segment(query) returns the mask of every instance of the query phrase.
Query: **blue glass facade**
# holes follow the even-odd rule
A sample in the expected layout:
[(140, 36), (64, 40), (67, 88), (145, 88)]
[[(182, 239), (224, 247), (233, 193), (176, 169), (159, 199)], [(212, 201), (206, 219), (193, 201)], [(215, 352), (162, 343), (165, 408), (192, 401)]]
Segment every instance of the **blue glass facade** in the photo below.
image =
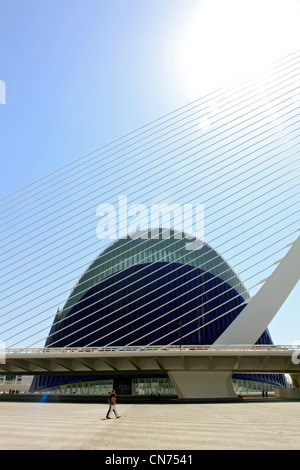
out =
[[(71, 294), (62, 312), (57, 314), (45, 346), (50, 347), (62, 347), (146, 345), (166, 345), (170, 344), (195, 345), (211, 345), (244, 308), (242, 304), (248, 295), (242, 284), (227, 263), (209, 246), (205, 245), (199, 250), (187, 253), (183, 241), (172, 238), (168, 240), (125, 240), (120, 240), (99, 256), (83, 276)], [(91, 377), (59, 376), (35, 377), (31, 390), (36, 390), (74, 381), (91, 379)], [(236, 375), (232, 378), (249, 379), (281, 386), (285, 385), (284, 376), (278, 374), (268, 375)], [(257, 343), (263, 344), (273, 344), (269, 332), (265, 331)]]

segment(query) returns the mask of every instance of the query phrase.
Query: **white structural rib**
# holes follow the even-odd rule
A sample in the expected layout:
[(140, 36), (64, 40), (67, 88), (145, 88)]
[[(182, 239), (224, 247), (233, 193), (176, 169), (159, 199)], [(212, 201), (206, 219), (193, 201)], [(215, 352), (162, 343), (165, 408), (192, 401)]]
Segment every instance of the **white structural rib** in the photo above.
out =
[(214, 344), (224, 345), (249, 344), (255, 344), (265, 330), (297, 283), (300, 276), (300, 235), (293, 243), (291, 247), (285, 256), (280, 262), (274, 271), (267, 279), (261, 288), (239, 315), (219, 337)]

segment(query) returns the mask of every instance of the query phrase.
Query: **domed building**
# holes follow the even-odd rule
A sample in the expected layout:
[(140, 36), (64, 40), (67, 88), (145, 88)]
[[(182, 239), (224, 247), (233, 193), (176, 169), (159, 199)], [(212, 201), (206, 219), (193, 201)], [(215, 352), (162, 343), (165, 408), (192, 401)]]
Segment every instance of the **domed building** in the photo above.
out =
[[(192, 241), (172, 230), (170, 238), (164, 239), (161, 232), (158, 239), (132, 236), (118, 240), (105, 249), (91, 264), (75, 286), (62, 310), (57, 313), (45, 345), (47, 347), (82, 347), (166, 345), (212, 345), (223, 332), (243, 309), (245, 301), (249, 296), (245, 287), (228, 263), (210, 246), (204, 243), (197, 249), (189, 250), (187, 244)], [(58, 393), (106, 393), (113, 388), (120, 394), (142, 394), (159, 393), (163, 395), (175, 394), (175, 389), (166, 374), (148, 375), (142, 372), (140, 374), (83, 376), (66, 375), (36, 376), (32, 382), (31, 391), (46, 391)], [(255, 391), (285, 386), (285, 377), (280, 374), (262, 374), (240, 375), (234, 374), (232, 380), (237, 391)], [(267, 329), (258, 340), (257, 344), (272, 344), (272, 340)]]

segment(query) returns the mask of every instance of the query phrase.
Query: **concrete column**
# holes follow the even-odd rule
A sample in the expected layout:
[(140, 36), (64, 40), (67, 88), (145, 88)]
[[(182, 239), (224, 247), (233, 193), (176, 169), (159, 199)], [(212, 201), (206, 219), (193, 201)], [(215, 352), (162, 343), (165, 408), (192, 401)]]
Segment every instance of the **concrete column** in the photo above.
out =
[(287, 400), (300, 400), (300, 389), (298, 388), (278, 388), (280, 389), (275, 389), (275, 394), (277, 398), (279, 398)]
[(284, 388), (280, 388), (275, 390), (276, 397), (283, 399), (300, 400), (300, 374), (295, 373), (291, 373), (290, 376), (292, 380), (292, 383), (293, 387)]
[(290, 374), (290, 375), (292, 382), (293, 386), (299, 389), (300, 387), (300, 374)]
[(187, 371), (168, 371), (169, 378), (170, 378), (179, 398), (187, 399), (216, 398), (233, 398), (237, 396), (234, 391), (232, 383), (232, 372), (215, 372), (211, 371), (207, 372)]

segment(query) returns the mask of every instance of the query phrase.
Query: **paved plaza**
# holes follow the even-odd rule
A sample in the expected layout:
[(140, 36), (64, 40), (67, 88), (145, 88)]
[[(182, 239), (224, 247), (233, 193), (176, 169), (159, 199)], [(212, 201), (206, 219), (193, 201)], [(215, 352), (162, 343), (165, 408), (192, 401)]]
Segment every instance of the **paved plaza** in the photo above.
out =
[(105, 419), (107, 404), (59, 403), (44, 403), (0, 402), (0, 450), (99, 450), (103, 451), (124, 450), (227, 450), (285, 450), (300, 449), (300, 402), (284, 402), (273, 400), (248, 401), (244, 400), (236, 403), (197, 403), (190, 404), (176, 403), (172, 404), (154, 403), (144, 404), (118, 403), (118, 409), (122, 418), (117, 420), (114, 416), (109, 420)]

